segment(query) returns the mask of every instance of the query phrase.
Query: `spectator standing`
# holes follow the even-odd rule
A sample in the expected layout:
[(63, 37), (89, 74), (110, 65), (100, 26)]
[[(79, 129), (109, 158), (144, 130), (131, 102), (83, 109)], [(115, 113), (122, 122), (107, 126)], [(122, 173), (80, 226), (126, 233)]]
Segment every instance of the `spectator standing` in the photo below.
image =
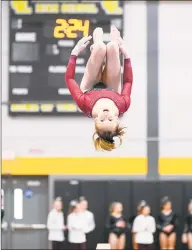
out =
[(188, 214), (185, 219), (184, 230), (183, 229), (182, 241), (184, 244), (188, 244), (188, 249), (192, 249), (192, 201), (191, 199), (188, 205)]
[(134, 250), (137, 250), (138, 249), (138, 245), (135, 241), (135, 233), (131, 230), (133, 229), (133, 225), (134, 221), (137, 216), (138, 215), (139, 215), (141, 211), (141, 207), (142, 207), (146, 204), (147, 204), (145, 200), (142, 200), (138, 203), (137, 208), (137, 215), (134, 215), (130, 217), (128, 224), (128, 228), (130, 229), (132, 236), (132, 246)]
[(123, 215), (123, 205), (119, 202), (115, 202), (113, 203), (112, 203), (109, 210), (110, 214), (108, 220), (107, 227), (109, 230), (109, 241), (111, 248), (111, 249), (122, 250), (125, 248), (126, 242), (126, 231), (127, 225), (125, 217)]
[(138, 245), (139, 250), (151, 250), (153, 249), (154, 239), (154, 234), (156, 230), (156, 228), (155, 219), (149, 214), (151, 213), (150, 208), (147, 204), (146, 204), (142, 206), (140, 210), (140, 214), (135, 218), (133, 225), (133, 231), (135, 234), (135, 241)]
[(70, 249), (79, 250), (85, 250), (86, 248), (86, 238), (87, 226), (87, 222), (84, 220), (84, 216), (82, 212), (81, 213), (81, 208), (79, 202), (74, 200), (70, 202), (70, 206), (67, 220), (68, 236), (68, 240), (70, 244)]
[(160, 248), (163, 249), (175, 249), (176, 241), (176, 233), (177, 217), (175, 213), (173, 212), (172, 208), (172, 204), (171, 200), (167, 197), (164, 197), (161, 202), (161, 211), (159, 216), (158, 217), (157, 228), (159, 229), (160, 233), (159, 238), (160, 244)]
[(49, 233), (48, 238), (52, 243), (52, 249), (55, 250), (59, 250), (63, 249), (64, 245), (64, 241), (65, 239), (64, 235), (64, 231), (66, 228), (64, 224), (64, 215), (62, 211), (62, 209), (63, 207), (61, 198), (57, 197), (59, 198), (56, 198), (53, 205), (53, 209), (49, 212), (47, 220), (47, 226)]
[(87, 234), (91, 232), (95, 229), (95, 223), (94, 214), (90, 211), (88, 209), (88, 202), (85, 197), (80, 197), (79, 199), (80, 209), (83, 215), (86, 222), (87, 222), (87, 226), (86, 233)]

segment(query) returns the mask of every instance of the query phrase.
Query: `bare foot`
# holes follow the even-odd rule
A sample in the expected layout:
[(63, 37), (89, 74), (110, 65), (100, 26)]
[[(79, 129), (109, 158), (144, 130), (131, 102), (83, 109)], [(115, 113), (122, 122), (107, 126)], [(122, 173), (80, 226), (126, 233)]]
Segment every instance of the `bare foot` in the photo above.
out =
[(97, 28), (93, 31), (93, 41), (94, 43), (99, 42), (103, 42), (103, 29), (99, 27)]
[(103, 42), (103, 29), (99, 27), (97, 27), (93, 32), (93, 43), (90, 48), (91, 53), (93, 49), (95, 43), (102, 42)]
[(120, 37), (120, 33), (118, 29), (113, 25), (111, 27), (110, 37), (111, 41), (118, 41), (116, 40)]

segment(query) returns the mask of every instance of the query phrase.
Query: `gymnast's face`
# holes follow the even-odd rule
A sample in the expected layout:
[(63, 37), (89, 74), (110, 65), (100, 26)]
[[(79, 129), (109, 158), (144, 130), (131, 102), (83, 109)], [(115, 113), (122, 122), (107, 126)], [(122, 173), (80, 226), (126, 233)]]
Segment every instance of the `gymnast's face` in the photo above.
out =
[(121, 203), (117, 203), (115, 206), (114, 211), (118, 213), (121, 213), (123, 211), (123, 207)]
[(98, 131), (99, 130), (103, 132), (114, 132), (116, 129), (119, 123), (118, 116), (117, 116), (113, 113), (107, 110), (104, 110), (100, 112), (99, 113), (95, 120)]
[(88, 202), (85, 200), (84, 200), (80, 202), (80, 206), (81, 210), (85, 211), (86, 210), (88, 209)]
[(145, 206), (142, 210), (142, 214), (145, 216), (148, 216), (150, 213), (150, 207), (149, 206)]
[(54, 206), (54, 208), (58, 211), (62, 210), (62, 202), (60, 201), (55, 201)]
[(82, 210), (80, 208), (80, 204), (79, 203), (75, 205), (72, 210), (73, 213), (78, 213)]
[(163, 207), (164, 210), (166, 211), (170, 211), (172, 208), (172, 203), (169, 201), (165, 203)]

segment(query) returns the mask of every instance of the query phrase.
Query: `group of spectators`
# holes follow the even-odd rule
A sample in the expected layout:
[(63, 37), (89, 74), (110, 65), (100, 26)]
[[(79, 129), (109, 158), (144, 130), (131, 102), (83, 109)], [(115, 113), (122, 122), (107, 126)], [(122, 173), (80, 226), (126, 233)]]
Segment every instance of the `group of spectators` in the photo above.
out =
[[(150, 250), (154, 249), (154, 235), (157, 230), (158, 232), (160, 249), (175, 249), (177, 236), (176, 229), (178, 225), (178, 218), (172, 207), (172, 202), (168, 197), (164, 197), (161, 201), (161, 209), (157, 219), (155, 219), (151, 214), (151, 209), (149, 205), (146, 201), (140, 201), (137, 207), (137, 214), (127, 220), (123, 214), (123, 205), (119, 202), (114, 202), (110, 205), (109, 214), (106, 225), (106, 228), (109, 232), (108, 241), (112, 249), (116, 249), (121, 250), (125, 249), (126, 243), (126, 235), (129, 230), (132, 234), (132, 249), (146, 250)], [(65, 224), (62, 208), (62, 202), (60, 198), (57, 198), (54, 203), (54, 206), (48, 216), (48, 220), (47, 224), (49, 232), (49, 239), (52, 243), (53, 249), (63, 249), (63, 243), (65, 240), (64, 231), (68, 231), (68, 241), (70, 245), (68, 248), (73, 249), (86, 249), (87, 234), (88, 234), (95, 229), (95, 222), (93, 213), (88, 210), (88, 203), (85, 197), (80, 197), (79, 200), (71, 201), (69, 208), (69, 213)], [(188, 249), (192, 249), (192, 199), (188, 205), (188, 214), (185, 219), (182, 237), (181, 239), (183, 243), (188, 245)]]
[(80, 197), (79, 200), (74, 200), (70, 202), (69, 207), (69, 211), (67, 216), (67, 220), (65, 223), (64, 215), (62, 211), (62, 202), (61, 198), (56, 198), (53, 205), (53, 208), (48, 215), (47, 223), (47, 227), (49, 232), (48, 240), (52, 242), (52, 249), (55, 250), (64, 249), (65, 236), (64, 232), (67, 231), (68, 233), (68, 241), (70, 245), (70, 249), (82, 249), (82, 250), (86, 249), (86, 235), (95, 229), (95, 222), (93, 213), (88, 210), (88, 203), (85, 197)]

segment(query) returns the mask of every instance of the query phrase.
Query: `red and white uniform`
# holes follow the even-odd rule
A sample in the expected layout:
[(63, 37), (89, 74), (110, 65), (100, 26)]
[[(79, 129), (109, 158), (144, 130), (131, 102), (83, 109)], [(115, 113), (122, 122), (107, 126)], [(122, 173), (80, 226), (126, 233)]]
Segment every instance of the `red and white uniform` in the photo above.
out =
[(67, 68), (66, 75), (65, 73), (65, 78), (66, 84), (70, 92), (72, 97), (77, 104), (80, 109), (89, 117), (92, 117), (92, 110), (95, 104), (99, 99), (103, 98), (107, 98), (113, 101), (117, 107), (119, 111), (119, 116), (121, 116), (127, 111), (129, 107), (131, 102), (131, 97), (130, 99), (131, 94), (133, 78), (131, 63), (130, 59), (124, 59), (124, 69), (123, 86), (121, 94), (119, 94), (115, 91), (107, 89), (96, 90), (83, 93), (78, 85), (75, 80), (75, 73), (76, 61), (77, 57), (75, 55), (71, 55)]

